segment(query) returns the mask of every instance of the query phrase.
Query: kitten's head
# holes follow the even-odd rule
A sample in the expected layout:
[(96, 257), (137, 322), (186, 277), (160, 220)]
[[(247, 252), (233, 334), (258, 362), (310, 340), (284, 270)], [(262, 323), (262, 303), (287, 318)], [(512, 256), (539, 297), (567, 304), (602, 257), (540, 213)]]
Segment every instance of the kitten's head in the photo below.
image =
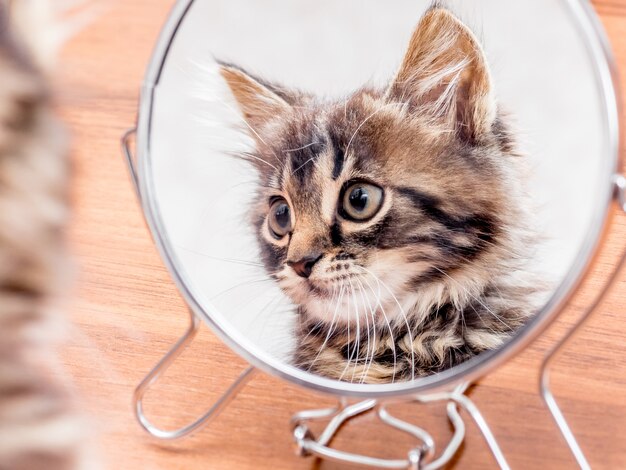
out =
[(504, 253), (510, 225), (516, 215), (512, 186), (514, 151), (497, 115), (490, 74), (483, 51), (473, 34), (447, 10), (435, 7), (425, 14), (413, 35), (403, 62), (391, 84), (384, 90), (360, 89), (344, 101), (324, 102), (312, 96), (269, 84), (232, 65), (222, 64), (221, 71), (239, 105), (250, 132), (256, 142), (256, 152), (248, 156), (260, 174), (261, 186), (253, 201), (254, 222), (267, 270), (275, 277), (283, 290), (309, 315), (320, 320), (343, 322), (375, 317), (379, 321), (389, 321), (410, 309), (421, 311), (445, 302), (455, 302), (489, 282)]

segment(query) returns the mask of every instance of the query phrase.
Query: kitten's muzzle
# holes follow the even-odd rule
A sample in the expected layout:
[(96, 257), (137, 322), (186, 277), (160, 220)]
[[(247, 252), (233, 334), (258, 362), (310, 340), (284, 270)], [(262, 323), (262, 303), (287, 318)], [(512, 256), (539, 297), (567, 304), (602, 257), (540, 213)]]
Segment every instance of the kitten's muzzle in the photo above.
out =
[(295, 271), (298, 276), (305, 278), (309, 278), (312, 272), (315, 265), (324, 255), (320, 253), (313, 253), (308, 255), (297, 261), (288, 261), (287, 264)]

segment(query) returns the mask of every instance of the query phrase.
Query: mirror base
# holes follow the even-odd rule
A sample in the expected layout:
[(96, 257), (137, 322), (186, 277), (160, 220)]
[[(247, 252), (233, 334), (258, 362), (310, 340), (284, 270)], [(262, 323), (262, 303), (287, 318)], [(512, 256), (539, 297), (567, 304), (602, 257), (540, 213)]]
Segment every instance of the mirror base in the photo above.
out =
[[(451, 461), (458, 451), (465, 437), (465, 424), (459, 412), (459, 408), (465, 410), (474, 420), (484, 437), (500, 468), (505, 469), (510, 468), (494, 436), (478, 408), (465, 394), (469, 384), (462, 384), (453, 391), (415, 397), (411, 402), (418, 404), (438, 402), (447, 402), (447, 412), (454, 434), (440, 455), (435, 458), (435, 441), (427, 431), (415, 425), (399, 419), (390, 414), (386, 407), (386, 403), (379, 400), (365, 400), (349, 405), (345, 399), (341, 400), (336, 408), (303, 411), (296, 414), (291, 420), (294, 438), (298, 454), (302, 456), (313, 456), (338, 462), (377, 468), (419, 470), (433, 470), (442, 468)], [(368, 412), (373, 412), (381, 422), (413, 437), (419, 442), (407, 455), (404, 459), (392, 460), (384, 459), (338, 450), (330, 447), (330, 443), (340, 430), (341, 426), (351, 419)], [(319, 438), (315, 437), (307, 425), (309, 421), (330, 419)]]

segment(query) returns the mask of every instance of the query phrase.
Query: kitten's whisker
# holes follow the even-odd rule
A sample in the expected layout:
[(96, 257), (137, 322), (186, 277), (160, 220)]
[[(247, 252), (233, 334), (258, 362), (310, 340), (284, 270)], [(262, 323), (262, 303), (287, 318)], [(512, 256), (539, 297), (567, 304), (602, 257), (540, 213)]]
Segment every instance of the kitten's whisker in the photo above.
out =
[(467, 325), (465, 317), (465, 316), (461, 311), (460, 315), (461, 321), (461, 332), (464, 337), (465, 333), (463, 332), (467, 331)]
[[(238, 111), (228, 104), (225, 100), (218, 96), (213, 96), (213, 100), (220, 104), (233, 114), (232, 115), (245, 125), (261, 142), (267, 146), (267, 142), (262, 138)], [(280, 163), (280, 159), (274, 154), (275, 157)]]
[(512, 332), (514, 331), (511, 327), (500, 318), (496, 313), (489, 309), (485, 303), (483, 303), (481, 299), (474, 295), (464, 286), (458, 281), (450, 276), (442, 270), (435, 266), (431, 266), (436, 270), (454, 282), (464, 290), (467, 294), (469, 296), (476, 301), (483, 307), (495, 318), (500, 322), (507, 328)]
[[(522, 255), (519, 253), (514, 252), (508, 249), (503, 246), (487, 240), (480, 240), (479, 244), (488, 245), (486, 246), (491, 246), (507, 254), (513, 259), (518, 260), (523, 259)], [(488, 234), (483, 234), (486, 235)]]
[[(310, 371), (313, 366), (319, 357), (322, 353), (328, 342), (333, 332), (336, 325), (336, 319), (337, 315), (343, 296), (344, 289), (343, 280), (341, 280), (341, 284), (340, 289), (332, 319), (330, 327), (328, 331), (325, 339), (316, 356), (311, 363), (307, 371)], [(331, 306), (337, 288), (333, 285), (333, 292), (331, 300)]]
[[(372, 307), (370, 302), (366, 300), (365, 292), (365, 288), (363, 284), (359, 279), (360, 278), (355, 278), (355, 281), (359, 284), (360, 288), (361, 296), (365, 305), (369, 308), (372, 321), (372, 339), (373, 337), (371, 352), (371, 357), (368, 351), (366, 358), (365, 366), (361, 376), (360, 383), (364, 383), (366, 378), (373, 363), (375, 355), (376, 341), (376, 321), (375, 312)], [(367, 326), (368, 330), (368, 350), (369, 352), (370, 333), (369, 322)], [(368, 364), (367, 356), (370, 356), (369, 362)], [(366, 320), (367, 318), (367, 311), (366, 313)]]
[(361, 354), (361, 329), (359, 316), (360, 316), (355, 290), (351, 280), (348, 277), (348, 282), (349, 282), (355, 309), (356, 331), (356, 335), (354, 352), (356, 353), (352, 374), (350, 382), (353, 383), (357, 367), (358, 366)]
[[(367, 367), (370, 349), (370, 329), (367, 308), (370, 303), (366, 302), (362, 286), (359, 289), (364, 306), (365, 310), (365, 314), (364, 316), (366, 323), (367, 339), (367, 343), (365, 353), (365, 363), (361, 374), (361, 378), (360, 383), (363, 383), (365, 376), (364, 374), (367, 372)], [(374, 356), (374, 351), (372, 351), (372, 361)], [(374, 321), (374, 317), (372, 313), (372, 321)], [(356, 277), (355, 281), (360, 283)]]
[[(492, 287), (498, 292), (498, 297), (502, 300), (506, 300), (503, 296), (501, 291), (499, 287), (498, 287), (496, 283), (492, 283)], [(471, 260), (470, 260), (466, 257), (465, 257), (459, 255), (455, 255), (459, 258), (465, 261), (469, 264), (471, 264)]]
[[(489, 285), (494, 288), (497, 291), (499, 299), (505, 301), (506, 301), (505, 296), (504, 298), (500, 289), (496, 283), (493, 283)], [(468, 258), (461, 256), (458, 257), (469, 263), (471, 263), (471, 259), (470, 261)]]
[(227, 188), (227, 191), (229, 191), (235, 188), (236, 188), (250, 184), (254, 184), (257, 187), (262, 187), (264, 186), (260, 184), (258, 180), (251, 180), (247, 181), (243, 181), (239, 183), (232, 185)]
[(251, 153), (247, 152), (243, 152), (239, 151), (240, 152), (235, 152), (236, 155), (240, 156), (244, 159), (252, 159), (258, 161), (265, 164), (269, 166), (278, 172), (278, 168), (272, 164), (261, 158)]
[(347, 157), (348, 151), (351, 145), (353, 140), (362, 127), (372, 118), (377, 114), (382, 111), (382, 110), (391, 106), (397, 106), (397, 103), (387, 103), (379, 108), (364, 119), (354, 132), (352, 135), (344, 152)]
[[(520, 253), (512, 251), (501, 245), (485, 239), (481, 239), (477, 244), (482, 244), (492, 246), (511, 256), (514, 259), (524, 259)], [(466, 236), (466, 230), (459, 228), (446, 228), (448, 232), (461, 234)], [(472, 231), (472, 235), (483, 236), (491, 236), (494, 234), (478, 230), (480, 231)]]
[(393, 370), (392, 379), (391, 383), (394, 383), (397, 370), (397, 356), (395, 344), (395, 340), (392, 327), (386, 313), (381, 301), (380, 284), (379, 286), (378, 292), (375, 292), (372, 286), (367, 277), (363, 277), (363, 279), (372, 293), (376, 298), (376, 303), (375, 307), (379, 307), (389, 331), (390, 336), (392, 345), (393, 363)]
[(320, 144), (320, 142), (311, 142), (311, 143), (304, 145), (304, 146), (292, 149), (288, 149), (282, 151), (285, 153), (294, 152), (305, 149), (317, 144)]
[[(392, 327), (381, 301), (381, 297), (380, 284), (378, 284), (378, 290), (376, 293), (366, 276), (362, 278), (368, 285), (368, 287), (372, 292), (376, 298), (376, 306), (381, 308), (380, 309), (386, 324), (389, 331), (390, 336), (392, 345), (393, 363), (393, 368), (392, 383), (394, 383), (397, 370), (397, 355), (396, 351), (395, 340)], [(362, 267), (357, 265), (357, 267), (363, 269)]]
[(315, 160), (316, 157), (314, 156), (309, 159), (297, 168), (296, 169), (291, 171), (290, 174), (292, 176), (298, 171), (308, 164), (309, 163)]
[[(307, 332), (306, 336), (304, 336), (301, 342), (305, 342), (311, 335), (314, 330), (318, 327), (324, 324), (324, 320), (317, 320), (313, 325), (312, 327), (308, 328), (308, 332)], [(303, 323), (301, 320), (301, 333), (304, 328)]]
[(256, 267), (264, 267), (263, 263), (256, 263), (251, 261), (243, 260), (228, 258), (218, 257), (210, 255), (176, 244), (173, 245), (178, 249), (204, 257), (211, 259), (232, 263)]
[[(350, 364), (351, 358), (350, 348), (351, 340), (350, 323), (351, 319), (350, 314), (350, 304), (348, 301), (347, 307), (348, 305), (347, 320), (347, 337), (348, 357), (348, 361), (343, 371), (338, 380), (342, 380), (343, 376), (345, 373)], [(349, 292), (349, 287), (347, 287), (347, 292)]]
[[(355, 329), (355, 334), (354, 345), (351, 351), (350, 346), (351, 343), (350, 338), (350, 334), (349, 330), (350, 324), (350, 308), (348, 314), (348, 360), (346, 365), (339, 378), (341, 381), (350, 367), (354, 356), (356, 356), (354, 360), (355, 364), (354, 368), (356, 368), (356, 364), (358, 363), (360, 342), (360, 330), (359, 325), (358, 310), (356, 302), (351, 302), (355, 310), (355, 320), (356, 324)], [(349, 292), (353, 297), (353, 301), (355, 300), (354, 289), (352, 284), (349, 278), (347, 278), (349, 285)], [(351, 382), (353, 381), (354, 375), (354, 370), (353, 372)]]
[[(361, 299), (366, 310), (364, 315), (366, 324), (367, 334), (367, 345), (365, 349), (365, 363), (361, 372), (361, 378), (358, 382), (363, 383), (365, 379), (367, 371), (367, 366), (370, 355), (370, 328), (367, 310), (367, 306), (365, 306), (369, 304), (365, 301), (365, 296), (363, 293), (363, 287), (357, 278), (354, 278), (355, 282), (359, 284), (359, 291), (361, 295)], [(372, 359), (374, 358), (374, 354), (372, 350)], [(372, 319), (373, 322), (373, 316)]]
[[(483, 317), (480, 312), (477, 311), (475, 307), (471, 304), (469, 306), (480, 319), (483, 320)], [(487, 325), (486, 328), (492, 333), (496, 335), (500, 334), (499, 333), (491, 327)]]
[(411, 346), (411, 379), (414, 380), (415, 378), (415, 361), (414, 340), (410, 325), (406, 314), (400, 303), (395, 295), (387, 285), (377, 276), (365, 267), (362, 267), (364, 270), (374, 277), (374, 279), (382, 285), (392, 297), (397, 305), (403, 318), (407, 328), (407, 332)]
[(270, 300), (259, 310), (253, 318), (251, 322), (246, 326), (250, 327), (263, 315), (265, 320), (262, 325), (260, 333), (260, 336), (264, 336), (267, 327), (269, 322), (267, 320), (270, 314), (265, 314), (267, 310), (270, 310), (270, 306), (277, 307), (279, 303), (282, 298), (279, 294), (275, 294), (277, 295), (272, 296)]
[(265, 279), (260, 279), (256, 280), (248, 281), (241, 283), (235, 285), (222, 291), (210, 298), (212, 301), (233, 290), (241, 287), (259, 283), (264, 282), (274, 282), (272, 279), (268, 278), (263, 278)]

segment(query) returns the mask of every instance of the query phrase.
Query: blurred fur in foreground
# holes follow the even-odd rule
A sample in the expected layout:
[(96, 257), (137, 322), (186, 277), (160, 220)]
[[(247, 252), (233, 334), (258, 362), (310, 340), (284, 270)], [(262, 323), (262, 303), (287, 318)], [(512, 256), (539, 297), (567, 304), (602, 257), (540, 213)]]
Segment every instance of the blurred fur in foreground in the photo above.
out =
[(63, 229), (68, 216), (67, 195), (68, 166), (64, 131), (52, 111), (46, 77), (47, 72), (54, 59), (56, 30), (52, 20), (53, 10), (59, 6), (51, 2), (34, 0), (0, 1), (0, 466), (0, 470), (87, 468), (83, 454), (82, 435), (84, 431), (80, 418), (73, 409), (69, 393), (52, 373), (56, 366), (53, 349), (62, 322), (53, 313), (55, 299), (62, 288), (67, 265), (64, 252)]

